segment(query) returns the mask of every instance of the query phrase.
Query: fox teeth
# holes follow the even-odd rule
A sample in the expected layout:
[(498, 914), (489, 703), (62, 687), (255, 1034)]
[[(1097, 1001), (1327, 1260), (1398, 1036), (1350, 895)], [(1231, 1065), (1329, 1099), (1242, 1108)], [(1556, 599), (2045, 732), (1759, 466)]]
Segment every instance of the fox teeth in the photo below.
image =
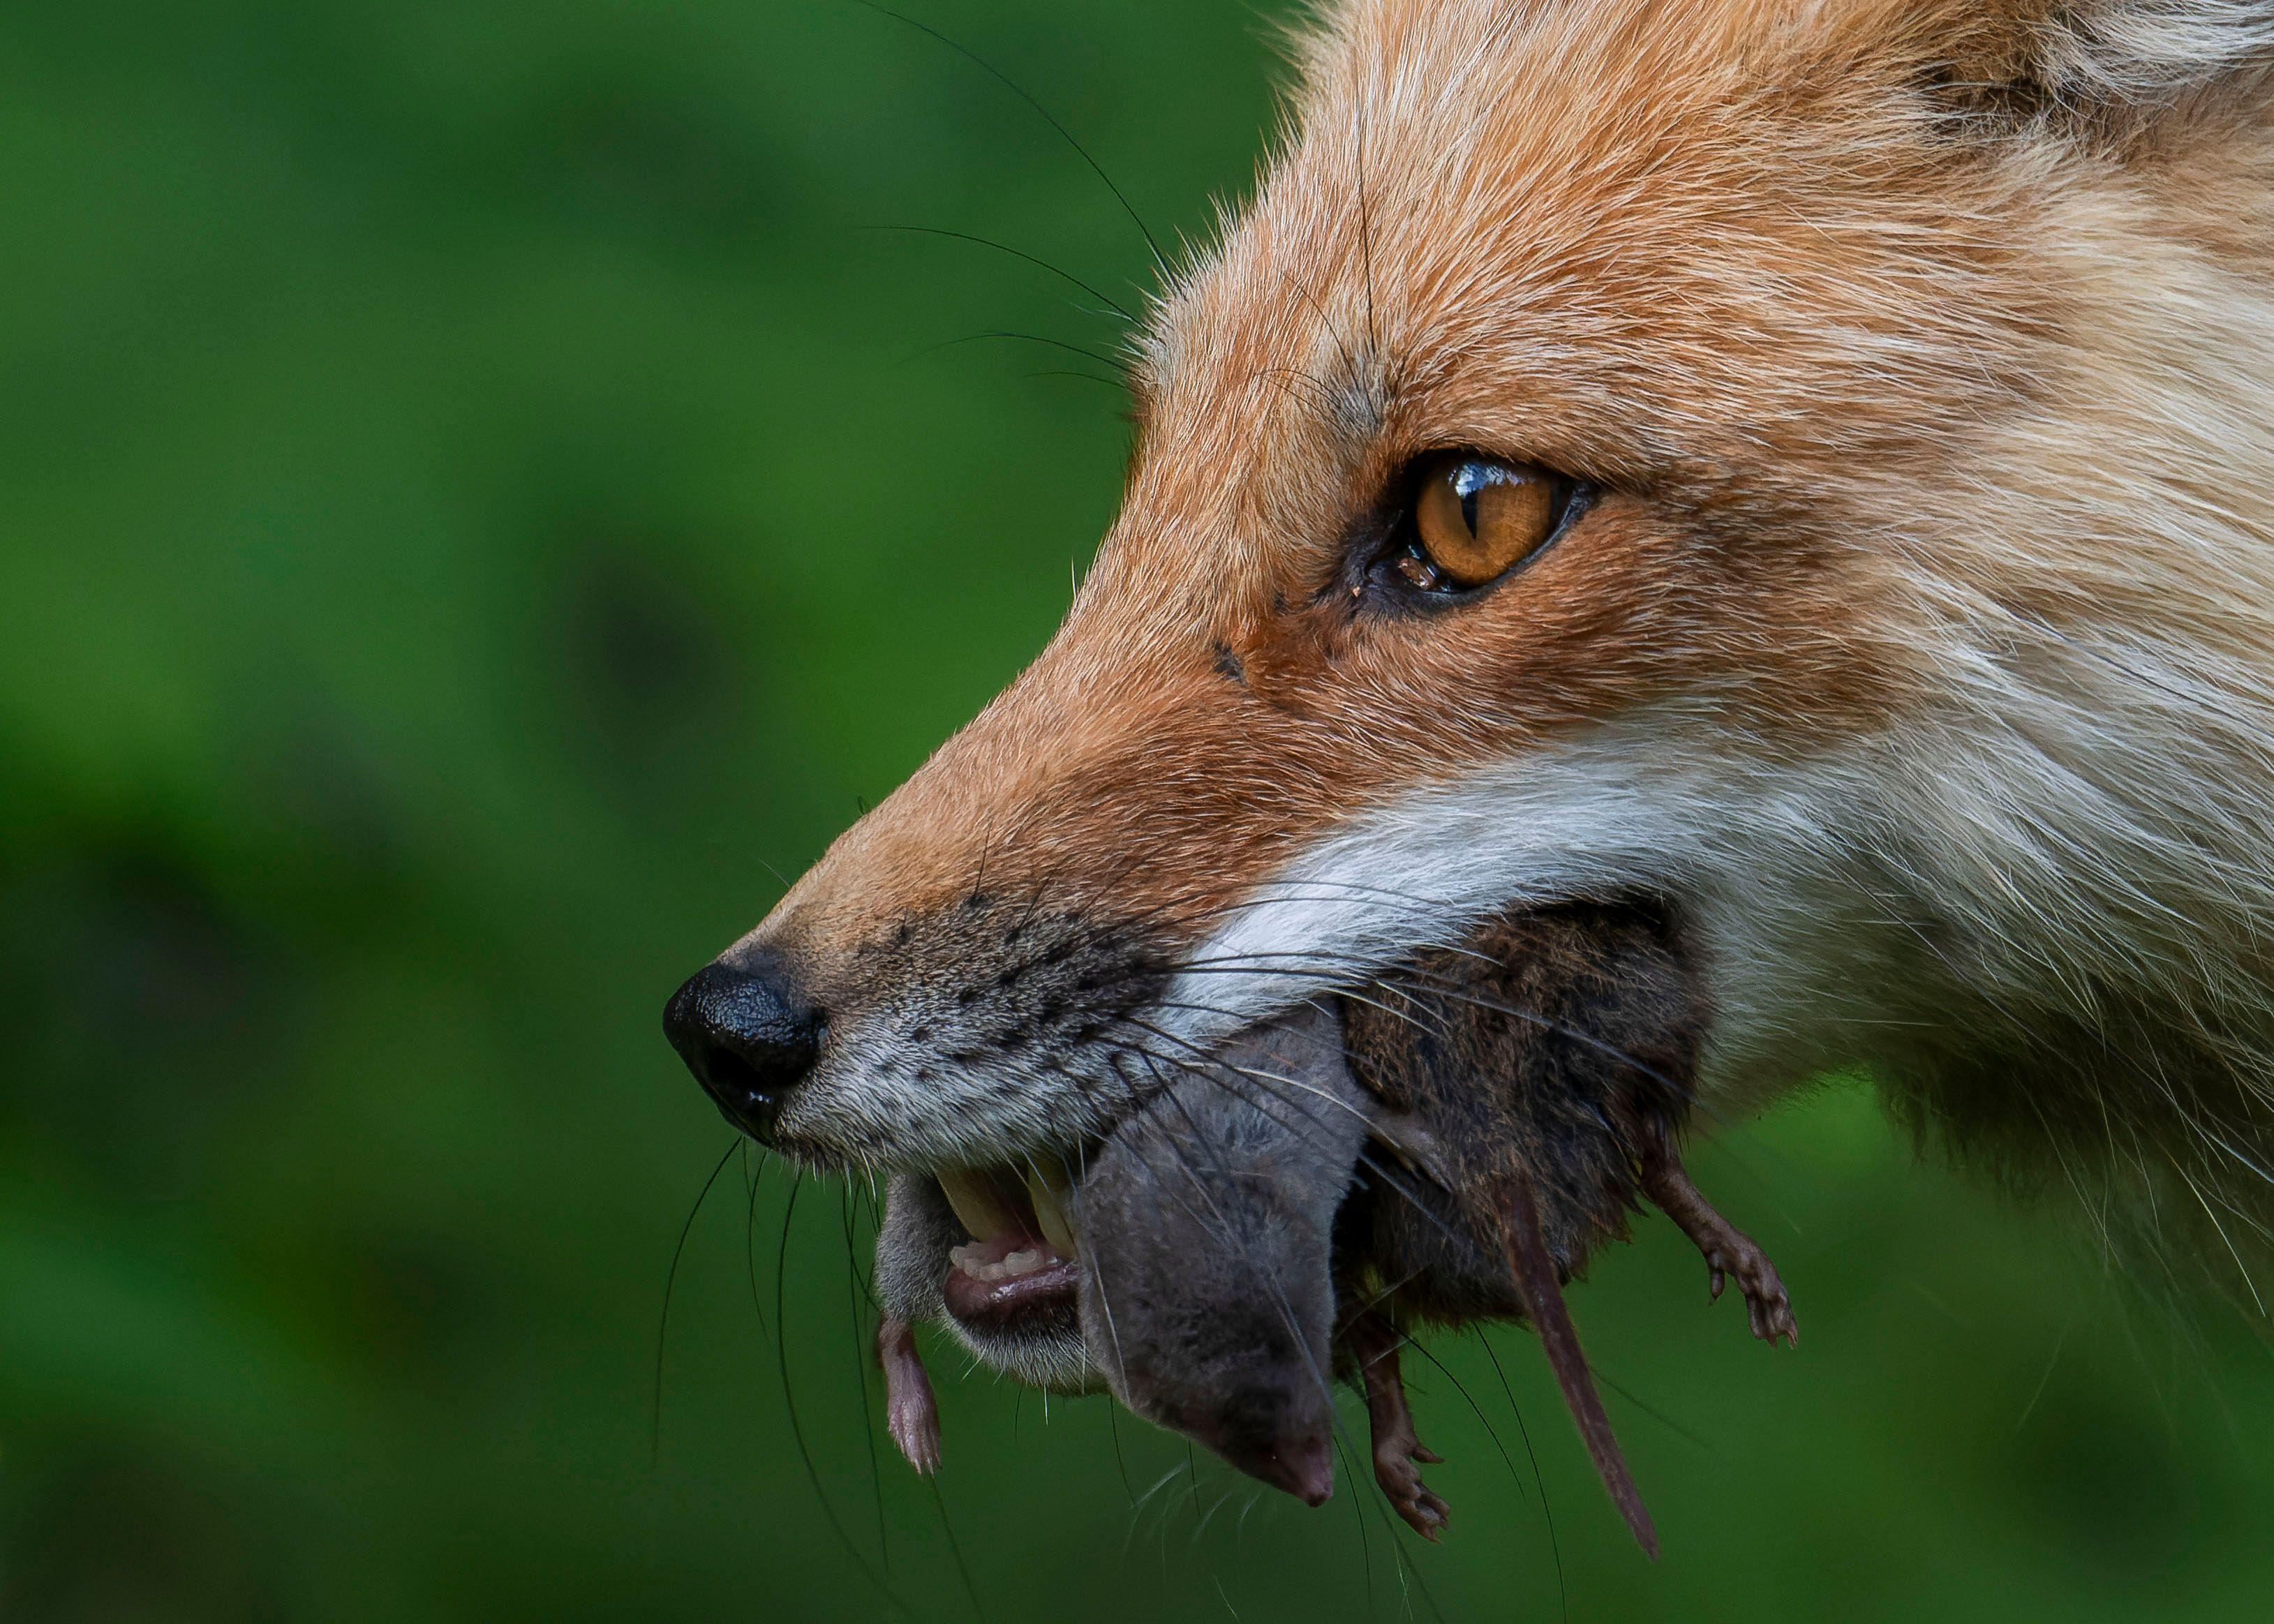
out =
[(959, 1169), (941, 1170), (936, 1177), (956, 1217), (976, 1240), (983, 1241), (1016, 1226), (1016, 1216), (986, 1175)]
[(1040, 1170), (1028, 1172), (1025, 1177), (1026, 1187), (1044, 1239), (1064, 1258), (1072, 1259), (1078, 1255), (1077, 1237), (1060, 1199), (1060, 1192), (1069, 1185), (1062, 1162), (1051, 1157)]
[(1039, 1271), (1050, 1261), (1050, 1255), (1040, 1248), (1021, 1248), (994, 1262), (983, 1259), (983, 1247), (976, 1243), (953, 1248), (949, 1253), (950, 1262), (971, 1278), (990, 1283), (1019, 1277)]

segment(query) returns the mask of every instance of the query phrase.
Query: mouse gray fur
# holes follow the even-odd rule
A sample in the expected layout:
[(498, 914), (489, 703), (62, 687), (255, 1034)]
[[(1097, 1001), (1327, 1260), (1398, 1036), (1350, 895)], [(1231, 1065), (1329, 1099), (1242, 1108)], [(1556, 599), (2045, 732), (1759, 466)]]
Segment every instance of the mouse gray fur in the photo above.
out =
[(1337, 1303), (1331, 1265), (1333, 1228), (1368, 1134), (1373, 1106), (1344, 1063), (1339, 1013), (1312, 1008), (1234, 1042), (1210, 1065), (1180, 1070), (1162, 1092), (1105, 1140), (1077, 1187), (1077, 1214), (1084, 1264), (1079, 1312), (1088, 1357), (1128, 1409), (1203, 1445), (1243, 1470), (1317, 1506), (1333, 1490), (1331, 1350)]

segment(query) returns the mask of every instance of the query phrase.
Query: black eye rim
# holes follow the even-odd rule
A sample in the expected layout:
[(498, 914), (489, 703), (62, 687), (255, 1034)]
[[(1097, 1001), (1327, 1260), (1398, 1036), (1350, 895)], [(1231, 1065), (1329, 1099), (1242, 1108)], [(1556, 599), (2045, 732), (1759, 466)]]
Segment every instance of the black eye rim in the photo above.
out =
[[(1368, 529), (1372, 534), (1354, 553), (1361, 566), (1357, 584), (1361, 597), (1419, 610), (1442, 609), (1472, 602), (1496, 590), (1555, 546), (1600, 499), (1600, 489), (1593, 482), (1538, 462), (1466, 447), (1449, 447), (1421, 453), (1408, 460), (1389, 487), (1389, 498)], [(1417, 508), (1423, 481), (1448, 462), (1488, 462), (1501, 467), (1535, 469), (1553, 480), (1553, 505), (1547, 533), (1539, 544), (1489, 580), (1465, 587), (1449, 580), (1441, 585), (1423, 585), (1408, 579), (1399, 569), (1401, 560), (1412, 560), (1435, 568), (1419, 538)]]

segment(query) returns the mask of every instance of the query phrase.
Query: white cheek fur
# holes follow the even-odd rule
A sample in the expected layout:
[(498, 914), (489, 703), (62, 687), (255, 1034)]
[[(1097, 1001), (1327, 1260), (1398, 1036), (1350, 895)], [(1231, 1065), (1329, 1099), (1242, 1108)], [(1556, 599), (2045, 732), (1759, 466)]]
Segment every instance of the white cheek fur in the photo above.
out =
[(1804, 991), (1815, 954), (1794, 956), (1798, 942), (1848, 912), (1835, 874), (1848, 848), (1837, 808), (1856, 804), (1868, 765), (1848, 753), (1772, 763), (1728, 750), (1723, 740), (1685, 741), (1685, 718), (1673, 710), (1638, 715), (1576, 743), (1419, 789), (1339, 827), (1257, 890), (1195, 951), (1165, 998), (1162, 1021), (1192, 1043), (1211, 1044), (1241, 1025), (1408, 958), (1419, 947), (1457, 944), (1482, 920), (1523, 904), (1638, 893), (1676, 902), (1724, 974), (1714, 991), (1723, 1026), (1716, 1049), (1759, 1051), (1779, 1010)]

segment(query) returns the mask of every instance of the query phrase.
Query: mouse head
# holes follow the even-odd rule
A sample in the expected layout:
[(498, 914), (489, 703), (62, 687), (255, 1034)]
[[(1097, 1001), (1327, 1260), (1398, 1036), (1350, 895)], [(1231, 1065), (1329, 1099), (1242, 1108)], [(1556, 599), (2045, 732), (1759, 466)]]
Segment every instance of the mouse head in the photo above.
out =
[(1081, 1247), (1078, 1315), (1089, 1365), (1132, 1410), (1199, 1442), (1246, 1471), (1315, 1506), (1332, 1487), (1331, 1335), (1337, 1316), (1333, 1263), (1335, 1229), (1376, 1111), (1351, 1076), (1338, 1011), (1321, 1003), (1236, 1041), (1209, 1063), (1183, 1071), (1090, 1155), (1074, 1192)]

